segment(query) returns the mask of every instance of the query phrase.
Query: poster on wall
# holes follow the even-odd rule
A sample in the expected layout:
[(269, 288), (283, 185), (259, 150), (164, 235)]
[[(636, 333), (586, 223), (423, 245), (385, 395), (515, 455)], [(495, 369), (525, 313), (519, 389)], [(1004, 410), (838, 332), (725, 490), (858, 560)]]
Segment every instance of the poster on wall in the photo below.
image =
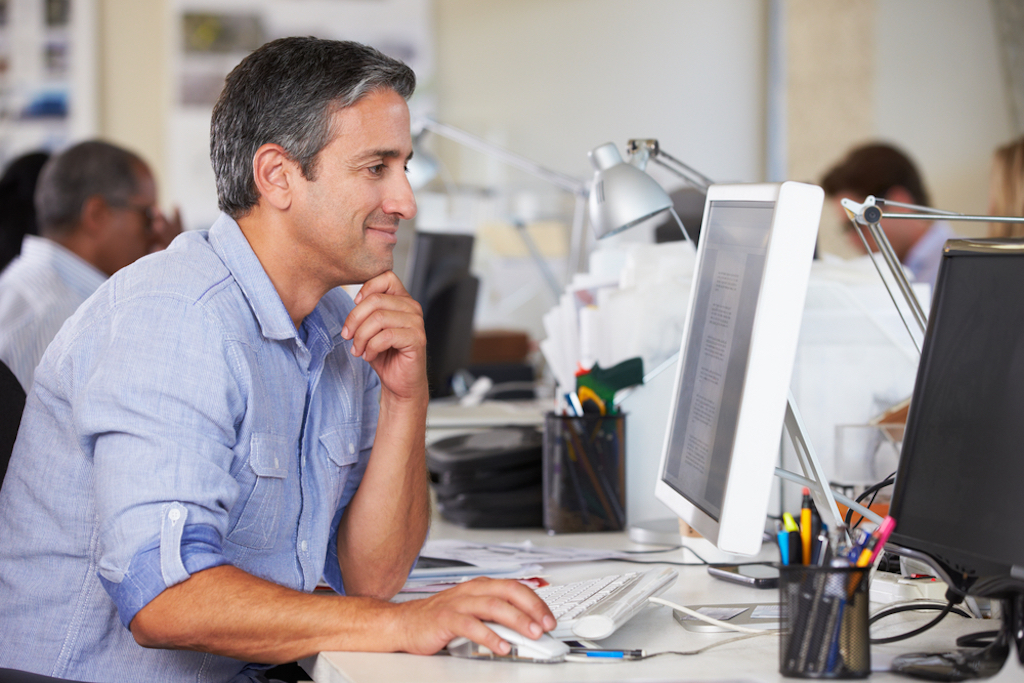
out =
[(95, 30), (94, 0), (0, 0), (0, 165), (5, 166), (17, 156), (40, 149), (53, 152), (65, 146), (73, 139), (91, 136), (96, 133), (94, 36)]
[(168, 122), (169, 189), (173, 202), (181, 208), (186, 229), (208, 228), (218, 215), (215, 185), (209, 157), (209, 130), (211, 113), (227, 74), (247, 54), (269, 40), (292, 35), (310, 35), (328, 39), (353, 40), (371, 45), (411, 66), (417, 75), (417, 91), (409, 105), (415, 117), (434, 112), (434, 60), (432, 0), (206, 0), (176, 0), (171, 25), (174, 32), (173, 103)]

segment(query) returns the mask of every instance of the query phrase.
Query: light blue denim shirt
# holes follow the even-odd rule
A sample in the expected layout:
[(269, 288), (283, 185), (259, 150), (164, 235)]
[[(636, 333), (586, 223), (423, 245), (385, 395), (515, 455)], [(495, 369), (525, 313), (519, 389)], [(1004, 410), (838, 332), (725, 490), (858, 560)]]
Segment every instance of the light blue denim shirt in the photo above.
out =
[(300, 591), (312, 592), (321, 576), (336, 590), (343, 590), (335, 543), (339, 519), (365, 472), (378, 418), (379, 379), (367, 363), (352, 356), (339, 331), (354, 303), (341, 288), (327, 293), (297, 332), (282, 302), (236, 222), (223, 214), (208, 232), (185, 232), (165, 251), (145, 258), (113, 275), (66, 323), (45, 353), (36, 374), (0, 498), (0, 666), (89, 681), (247, 681), (258, 672), (242, 661), (197, 652), (144, 649), (136, 644), (127, 627), (136, 612), (165, 589), (204, 569), (228, 563), (257, 576)]

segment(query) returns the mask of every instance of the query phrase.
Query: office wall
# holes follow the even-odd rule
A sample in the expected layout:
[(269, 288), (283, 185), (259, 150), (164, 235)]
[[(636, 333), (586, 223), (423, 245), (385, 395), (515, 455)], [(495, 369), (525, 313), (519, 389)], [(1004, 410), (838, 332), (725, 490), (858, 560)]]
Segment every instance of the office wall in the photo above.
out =
[[(169, 70), (170, 38), (168, 9), (164, 0), (96, 0), (98, 20), (97, 60), (98, 64), (98, 134), (111, 141), (134, 150), (151, 164), (160, 189), (164, 187), (168, 161), (164, 142), (166, 135), (166, 114), (169, 108)], [(164, 190), (160, 196), (161, 203), (167, 206), (175, 202)]]
[[(719, 2), (641, 0), (625, 3), (615, 0), (438, 0), (438, 115), (446, 121), (492, 139), (543, 165), (578, 177), (589, 178), (592, 173), (586, 154), (590, 149), (611, 140), (622, 148), (629, 138), (657, 137), (668, 151), (716, 179), (758, 180), (763, 166), (765, 3), (759, 0), (726, 0)], [(464, 180), (472, 180), (473, 157), (462, 154)]]
[[(586, 151), (608, 140), (623, 145), (631, 137), (658, 137), (669, 151), (717, 180), (755, 181), (764, 178), (768, 0), (636, 0), (628, 4), (610, 0), (435, 0), (437, 116), (556, 170), (583, 178), (590, 174)], [(919, 160), (939, 207), (984, 212), (989, 150), (1012, 135), (988, 0), (781, 0), (792, 27), (804, 18), (806, 50), (789, 49), (790, 70), (807, 71), (839, 50), (862, 49), (873, 57), (863, 80), (849, 85), (863, 95), (871, 133), (902, 144)], [(99, 133), (136, 149), (152, 162), (159, 178), (167, 176), (166, 124), (170, 87), (171, 16), (166, 0), (98, 0)], [(817, 121), (837, 129), (833, 140), (802, 147), (790, 132), (788, 165), (795, 178), (812, 180), (843, 152), (852, 135), (821, 100), (836, 83), (805, 84), (805, 97), (789, 104), (791, 120)], [(455, 170), (463, 179), (490, 182), (516, 176), (468, 150), (447, 150)], [(872, 29), (861, 45), (825, 40), (844, 11)], [(672, 185), (671, 175), (658, 178)]]

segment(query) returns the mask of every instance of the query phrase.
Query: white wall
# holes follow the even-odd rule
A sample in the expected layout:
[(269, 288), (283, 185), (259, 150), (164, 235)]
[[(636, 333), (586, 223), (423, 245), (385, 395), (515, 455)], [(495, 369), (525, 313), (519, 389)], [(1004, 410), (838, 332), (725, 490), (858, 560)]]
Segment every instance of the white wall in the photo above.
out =
[[(1014, 137), (1001, 68), (991, 7), (989, 0), (881, 0), (877, 20), (876, 115), (877, 135), (900, 144), (918, 161), (936, 207), (966, 213), (987, 213), (989, 163), (994, 148)], [(962, 233), (983, 234), (985, 225), (960, 224)]]
[[(437, 43), (436, 95), (440, 119), (474, 132), (549, 167), (584, 179), (591, 174), (585, 152), (608, 140), (621, 146), (631, 137), (658, 137), (668, 151), (715, 179), (754, 181), (763, 178), (767, 0), (486, 0), (434, 0)], [(876, 135), (902, 144), (919, 160), (938, 207), (974, 212), (985, 210), (988, 156), (995, 145), (1012, 137), (989, 0), (875, 0), (861, 5), (875, 16), (875, 34), (865, 39), (865, 49), (875, 51), (874, 89), (863, 95), (873, 102)], [(168, 176), (165, 134), (171, 75), (168, 46), (178, 39), (167, 1), (98, 0), (99, 66), (98, 103), (101, 134), (141, 151), (155, 166), (159, 178)], [(467, 179), (517, 178), (475, 152), (448, 150), (450, 162)], [(825, 145), (815, 151), (821, 171), (845, 150)], [(826, 46), (795, 55), (810, 61), (826, 53)], [(658, 178), (673, 185), (673, 177), (662, 173)], [(783, 0), (796, 11), (801, 3)]]
[[(623, 147), (629, 138), (658, 137), (667, 151), (716, 179), (758, 180), (762, 176), (764, 142), (763, 138), (765, 23), (764, 2), (757, 0), (724, 0), (713, 2), (687, 0), (528, 0), (437, 0), (438, 42), (438, 116), (445, 121), (485, 137), (550, 168), (584, 179), (593, 175), (586, 152), (609, 140)], [(470, 155), (459, 154), (465, 181), (482, 172)]]

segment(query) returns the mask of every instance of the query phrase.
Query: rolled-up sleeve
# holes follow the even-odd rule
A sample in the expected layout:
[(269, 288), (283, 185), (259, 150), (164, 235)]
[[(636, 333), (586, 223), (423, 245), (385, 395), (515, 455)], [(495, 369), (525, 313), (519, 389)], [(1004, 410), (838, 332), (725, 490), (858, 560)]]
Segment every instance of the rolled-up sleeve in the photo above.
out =
[[(230, 357), (216, 325), (199, 306), (184, 300), (150, 295), (115, 304), (108, 335), (94, 337), (95, 362), (88, 364), (88, 376), (73, 378), (80, 391), (74, 420), (85, 450), (93, 453), (95, 499), (98, 519), (98, 576), (118, 608), (119, 618), (126, 628), (136, 613), (161, 592), (203, 569), (228, 563), (221, 550), (231, 508), (239, 495), (239, 485), (231, 474), (235, 433), (231, 430), (243, 408)], [(163, 334), (169, 330), (188, 329), (190, 334)]]

